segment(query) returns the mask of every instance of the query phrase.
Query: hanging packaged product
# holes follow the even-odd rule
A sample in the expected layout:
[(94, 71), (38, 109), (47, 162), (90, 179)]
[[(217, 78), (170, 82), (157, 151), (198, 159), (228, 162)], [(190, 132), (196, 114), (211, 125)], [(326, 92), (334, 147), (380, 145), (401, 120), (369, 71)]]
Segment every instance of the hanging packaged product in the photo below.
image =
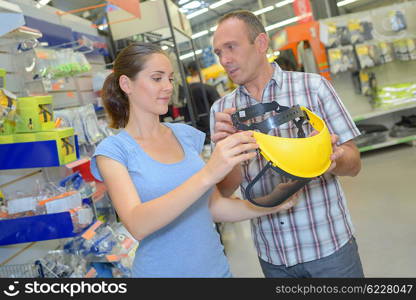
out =
[(364, 35), (363, 37), (364, 29), (361, 25), (360, 21), (355, 19), (352, 19), (348, 21), (348, 29), (350, 33), (350, 40), (351, 44), (353, 44), (362, 43), (364, 40)]
[(378, 43), (379, 48), (380, 52), (380, 61), (382, 64), (390, 62), (394, 60), (394, 53), (392, 43), (384, 42), (383, 41)]
[(5, 70), (1, 68), (0, 69), (0, 89), (6, 88), (6, 70)]
[(380, 51), (376, 43), (369, 43), (367, 44), (359, 44), (355, 45), (355, 48), (358, 59), (360, 66), (361, 69), (372, 67), (381, 63), (380, 55)]
[(361, 94), (364, 95), (368, 96), (371, 95), (370, 83), (369, 74), (365, 71), (361, 70), (359, 73), (359, 77), (360, 83)]
[(36, 60), (36, 74), (34, 79), (38, 78), (55, 79), (73, 76), (87, 72), (91, 70), (91, 66), (83, 53), (78, 52), (74, 52), (73, 49), (67, 49), (57, 50), (45, 48), (35, 48)]
[(84, 106), (78, 107), (79, 115), (81, 115), (84, 117), (82, 119), (85, 135), (89, 144), (91, 145), (96, 143), (100, 141), (103, 137), (102, 133), (101, 133), (99, 128), (98, 121), (94, 108), (93, 104), (89, 104)]
[(409, 51), (407, 39), (401, 39), (393, 42), (394, 52), (397, 59), (403, 61), (407, 61), (411, 59)]
[(405, 16), (402, 11), (398, 10), (393, 10), (388, 13), (391, 29), (391, 30), (397, 32), (404, 30), (407, 28), (407, 24), (406, 21)]
[(17, 116), (16, 112), (17, 110), (17, 98), (14, 94), (10, 92), (5, 89), (0, 89), (0, 135), (10, 135), (15, 132)]
[(409, 56), (411, 60), (416, 60), (416, 39), (407, 38), (407, 45)]
[(328, 22), (324, 28), (328, 31), (326, 32), (327, 38), (327, 40), (326, 47), (330, 48), (337, 47), (341, 45), (341, 39), (337, 31), (337, 26), (335, 22)]
[(54, 123), (52, 103), (52, 96), (34, 96), (30, 97), (26, 97), (18, 98), (17, 105), (17, 112), (18, 118), (17, 122), (16, 131), (18, 133), (37, 132), (42, 131), (49, 130), (54, 128)]
[(330, 66), (330, 70), (332, 74), (336, 74), (347, 71), (352, 71), (357, 70), (357, 63), (355, 59), (354, 49), (352, 45), (345, 46), (338, 48), (328, 49), (328, 53)]

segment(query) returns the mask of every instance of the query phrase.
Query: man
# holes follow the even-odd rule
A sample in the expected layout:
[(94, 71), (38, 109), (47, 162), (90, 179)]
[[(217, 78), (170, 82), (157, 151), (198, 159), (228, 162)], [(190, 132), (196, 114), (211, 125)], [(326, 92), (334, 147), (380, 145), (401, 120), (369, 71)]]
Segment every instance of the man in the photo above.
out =
[[(223, 16), (219, 21), (213, 38), (214, 50), (229, 76), (239, 87), (231, 93), (216, 101), (211, 108), (211, 124), (212, 142), (215, 143), (236, 131), (232, 124), (230, 115), (237, 110), (260, 103), (275, 101), (282, 105), (291, 106), (298, 104), (307, 107), (320, 116), (326, 123), (330, 131), (333, 145), (332, 163), (328, 172), (313, 180), (303, 189), (297, 205), (287, 211), (251, 220), (253, 237), (263, 272), (266, 277), (364, 277), (363, 272), (354, 236), (354, 232), (343, 191), (336, 176), (356, 176), (361, 168), (360, 154), (352, 139), (360, 133), (330, 83), (318, 74), (282, 71), (277, 64), (268, 62), (266, 55), (269, 44), (269, 39), (261, 22), (249, 11), (236, 11)], [(265, 160), (258, 154), (255, 159), (233, 169), (218, 186), (222, 193), (229, 196), (241, 185), (242, 190), (265, 165)], [(269, 194), (282, 179), (277, 173), (270, 172), (255, 186), (257, 194)], [(296, 137), (296, 127), (285, 123), (276, 130), (279, 136)], [(315, 134), (308, 128), (308, 134)]]
[[(189, 84), (192, 100), (194, 101), (198, 115), (202, 115), (197, 122), (198, 129), (206, 133), (206, 143), (209, 144), (210, 140), (209, 117), (209, 109), (215, 101), (219, 99), (220, 95), (214, 86), (209, 85), (204, 82), (200, 82), (198, 69), (196, 61), (192, 61), (187, 65), (187, 69), (190, 76), (191, 76)], [(206, 98), (208, 102), (208, 111), (206, 108), (204, 101), (204, 92)]]

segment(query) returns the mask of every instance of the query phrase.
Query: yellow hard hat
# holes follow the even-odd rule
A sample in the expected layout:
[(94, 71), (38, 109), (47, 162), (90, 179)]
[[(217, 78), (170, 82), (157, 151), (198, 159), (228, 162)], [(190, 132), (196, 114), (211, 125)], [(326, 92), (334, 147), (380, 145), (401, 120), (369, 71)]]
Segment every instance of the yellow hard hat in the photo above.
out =
[[(245, 189), (245, 194), (248, 200), (257, 205), (269, 207), (278, 205), (288, 198), (305, 185), (313, 178), (321, 175), (327, 171), (331, 164), (330, 156), (332, 153), (332, 145), (329, 131), (324, 121), (318, 116), (305, 107), (297, 105), (290, 108), (280, 105), (274, 101), (270, 103), (261, 103), (238, 111), (232, 115), (233, 124), (237, 129), (244, 130), (253, 130), (253, 135), (259, 147), (260, 154), (265, 158), (268, 163), (253, 180), (249, 183)], [(254, 198), (251, 193), (252, 187), (269, 168), (274, 170), (289, 179), (294, 180), (280, 188), (277, 187), (270, 195)], [(298, 130), (297, 134), (298, 138), (290, 138), (268, 135), (268, 132), (289, 121), (294, 122)], [(247, 121), (268, 112), (276, 111), (276, 114), (259, 123), (243, 124)], [(305, 137), (302, 126), (307, 120), (318, 133), (316, 135)]]

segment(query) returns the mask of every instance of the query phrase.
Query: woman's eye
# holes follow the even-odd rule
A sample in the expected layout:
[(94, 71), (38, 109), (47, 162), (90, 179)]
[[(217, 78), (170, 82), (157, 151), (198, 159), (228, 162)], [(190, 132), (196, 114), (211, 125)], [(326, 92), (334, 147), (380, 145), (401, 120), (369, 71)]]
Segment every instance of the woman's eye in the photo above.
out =
[(169, 81), (172, 83), (174, 83), (174, 78), (169, 78)]
[(154, 81), (159, 82), (161, 79), (161, 77), (156, 77), (158, 78), (153, 78)]

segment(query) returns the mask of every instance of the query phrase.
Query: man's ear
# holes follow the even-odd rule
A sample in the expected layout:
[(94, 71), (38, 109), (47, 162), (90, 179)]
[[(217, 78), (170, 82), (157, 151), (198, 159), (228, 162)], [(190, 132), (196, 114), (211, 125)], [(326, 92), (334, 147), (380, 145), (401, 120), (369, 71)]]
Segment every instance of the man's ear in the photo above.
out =
[(131, 85), (132, 87), (131, 81), (129, 77), (125, 75), (121, 75), (119, 78), (119, 83), (121, 90), (125, 92), (128, 96), (131, 92)]
[(255, 42), (259, 51), (259, 52), (263, 53), (267, 53), (267, 51), (269, 47), (269, 38), (267, 34), (265, 33), (260, 33), (256, 38)]

